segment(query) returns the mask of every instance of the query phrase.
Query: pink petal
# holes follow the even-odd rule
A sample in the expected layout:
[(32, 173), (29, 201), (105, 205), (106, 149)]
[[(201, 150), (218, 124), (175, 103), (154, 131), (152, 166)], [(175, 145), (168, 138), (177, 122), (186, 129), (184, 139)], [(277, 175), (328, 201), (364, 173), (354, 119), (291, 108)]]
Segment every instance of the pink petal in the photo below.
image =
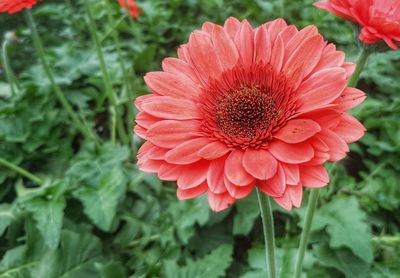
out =
[(224, 174), (225, 158), (220, 159), (212, 161), (209, 168), (207, 175), (207, 181), (209, 190), (214, 193), (218, 194), (226, 192), (227, 190), (225, 186), (224, 179)]
[(233, 41), (225, 31), (223, 27), (216, 25), (212, 33), (212, 40), (214, 47), (215, 45), (215, 50), (219, 59), (223, 69), (226, 70), (230, 69), (236, 65), (239, 59), (239, 54), (237, 49)]
[(199, 196), (207, 192), (207, 185), (206, 183), (202, 183), (202, 184), (194, 188), (189, 189), (185, 190), (181, 189), (182, 188), (177, 188), (177, 198), (180, 200), (185, 200), (194, 198)]
[(211, 192), (212, 191), (208, 191), (208, 201), (210, 206), (213, 211), (218, 212), (223, 210), (227, 208), (235, 202), (235, 199), (230, 196), (228, 192), (220, 194), (216, 194)]
[(319, 126), (324, 128), (324, 129), (328, 128), (329, 129), (336, 127), (339, 123), (341, 118), (341, 113), (335, 110), (331, 109), (318, 109), (320, 110), (316, 110), (309, 112), (301, 114), (301, 117), (311, 119), (319, 124)]
[(239, 186), (235, 185), (232, 183), (225, 177), (225, 180), (224, 178), (226, 188), (231, 196), (236, 199), (242, 199), (248, 196), (251, 192), (253, 190), (255, 181), (252, 183), (246, 186)]
[(364, 126), (356, 119), (352, 116), (351, 115), (343, 114), (340, 123), (332, 130), (347, 143), (352, 143), (359, 140), (360, 138), (364, 136), (366, 130)]
[(256, 29), (254, 41), (255, 57), (254, 61), (257, 65), (257, 63), (262, 63), (267, 64), (270, 60), (272, 49), (270, 38), (267, 33), (267, 30), (265, 25), (263, 25)]
[(285, 57), (290, 57), (299, 46), (307, 39), (318, 34), (318, 30), (315, 25), (310, 25), (297, 32), (292, 36), (291, 36), (290, 40), (287, 44), (285, 52)]
[(201, 117), (198, 111), (197, 106), (194, 102), (187, 100), (181, 99), (177, 99), (172, 97), (166, 96), (155, 96), (145, 100), (141, 105), (143, 110), (153, 116), (165, 119), (177, 120), (200, 119)]
[(165, 72), (151, 72), (146, 74), (144, 78), (147, 85), (151, 91), (164, 96), (170, 96), (175, 98), (192, 99), (196, 97), (200, 94), (200, 91), (195, 83), (190, 79), (181, 74), (180, 76), (173, 74)]
[(210, 162), (203, 160), (193, 164), (182, 167), (183, 168), (177, 181), (177, 184), (179, 188), (184, 189), (190, 189), (198, 186), (203, 183), (206, 179), (208, 171), (210, 164)]
[(166, 153), (165, 160), (169, 163), (182, 165), (186, 165), (200, 160), (201, 159), (197, 154), (198, 149), (204, 146), (209, 143), (209, 139), (201, 137), (199, 138), (191, 139), (177, 146), (173, 149)]
[(209, 160), (213, 160), (221, 157), (228, 153), (230, 150), (227, 146), (219, 141), (214, 141), (205, 146), (201, 149), (198, 151), (198, 155), (203, 158)]
[(266, 26), (270, 37), (270, 41), (273, 42), (277, 39), (278, 34), (287, 28), (287, 24), (286, 23), (283, 19), (280, 18), (273, 21), (267, 23)]
[(275, 132), (274, 137), (279, 139), (284, 142), (293, 144), (303, 142), (312, 137), (321, 130), (320, 126), (315, 122), (311, 120), (305, 119), (295, 119), (290, 121), (276, 133)]
[(243, 165), (246, 171), (254, 177), (261, 180), (266, 180), (274, 176), (277, 170), (277, 162), (275, 158), (266, 150), (261, 149), (255, 150), (256, 149), (247, 148), (244, 154), (243, 159)]
[(189, 39), (189, 48), (190, 56), (193, 62), (192, 66), (194, 66), (199, 74), (200, 78), (207, 82), (209, 78), (219, 76), (222, 70), (217, 54), (212, 44), (210, 36), (202, 32), (198, 31), (194, 31), (191, 35)]
[(301, 182), (304, 187), (319, 188), (325, 186), (329, 183), (329, 176), (325, 168), (321, 165), (317, 165), (315, 166), (300, 166), (300, 176)]
[(234, 41), (235, 43), (244, 66), (250, 66), (253, 64), (254, 52), (254, 42), (253, 38), (254, 36), (253, 29), (249, 22), (245, 19), (241, 24), (240, 28), (235, 37)]
[(286, 182), (285, 173), (283, 169), (279, 164), (278, 167), (277, 172), (275, 176), (268, 180), (258, 181), (258, 188), (263, 192), (273, 197), (279, 197), (283, 195), (285, 191), (286, 186)]
[(155, 145), (166, 148), (173, 148), (180, 144), (184, 143), (188, 140), (200, 135), (199, 130), (201, 124), (197, 121), (185, 121), (163, 120), (165, 121), (160, 121), (151, 126), (147, 133), (147, 139)]
[(225, 21), (224, 28), (229, 35), (231, 39), (234, 39), (240, 27), (240, 21), (237, 19), (233, 17), (230, 17)]
[(297, 144), (288, 144), (279, 140), (273, 140), (270, 146), (269, 150), (272, 155), (280, 161), (291, 164), (294, 164), (306, 162), (312, 159), (314, 154), (313, 148), (310, 144), (306, 142)]
[(182, 165), (180, 165), (170, 164), (165, 162), (159, 169), (158, 172), (158, 176), (161, 180), (172, 181), (176, 181), (179, 177), (181, 175), (182, 169)]
[(286, 184), (291, 185), (296, 185), (298, 184), (300, 179), (299, 170), (299, 166), (295, 164), (291, 164), (281, 163), (281, 165), (284, 171), (286, 179)]
[(317, 135), (329, 148), (329, 152), (328, 152), (330, 156), (329, 161), (335, 161), (343, 159), (346, 155), (346, 154), (349, 150), (347, 143), (335, 133), (331, 130), (325, 129)]
[(351, 109), (357, 106), (363, 102), (366, 98), (366, 96), (364, 92), (358, 89), (354, 88), (346, 88), (343, 92), (333, 103), (338, 104), (337, 109), (344, 111)]
[(248, 174), (243, 166), (242, 161), (244, 153), (242, 150), (237, 149), (232, 151), (226, 160), (225, 165), (225, 174), (229, 181), (230, 181), (235, 184), (240, 186), (244, 186), (249, 184), (255, 179), (250, 175)]
[(294, 88), (297, 88), (305, 76), (306, 77), (313, 70), (318, 63), (320, 59), (324, 45), (323, 39), (321, 35), (315, 35), (303, 41), (296, 49), (291, 56), (289, 56), (284, 66), (283, 71), (293, 85)]
[(288, 211), (292, 211), (290, 210), (294, 207), (293, 206), (289, 192), (286, 192), (283, 196), (279, 197), (274, 197), (274, 199), (280, 206)]
[(188, 78), (196, 84), (200, 83), (199, 82), (195, 73), (191, 67), (188, 63), (180, 59), (168, 57), (169, 58), (165, 58), (162, 62), (162, 67), (165, 72), (170, 73), (175, 75), (179, 78), (180, 77)]
[(281, 71), (284, 60), (284, 44), (281, 36), (279, 34), (278, 36), (273, 44), (273, 46), (271, 56), (271, 64), (277, 73), (278, 73)]
[(208, 33), (210, 35), (211, 35), (216, 25), (214, 23), (208, 22), (204, 22), (202, 26), (201, 32), (202, 31)]
[(301, 206), (303, 194), (303, 186), (299, 185), (294, 185), (296, 186), (289, 186), (288, 189), (289, 189), (288, 192), (293, 205), (298, 208)]

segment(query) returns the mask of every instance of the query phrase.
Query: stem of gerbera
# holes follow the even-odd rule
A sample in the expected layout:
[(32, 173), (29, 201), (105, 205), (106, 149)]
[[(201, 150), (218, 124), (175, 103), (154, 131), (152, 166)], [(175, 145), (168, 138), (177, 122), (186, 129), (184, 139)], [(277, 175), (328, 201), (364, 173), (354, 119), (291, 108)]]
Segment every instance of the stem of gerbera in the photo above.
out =
[(303, 229), (301, 236), (299, 249), (295, 268), (295, 273), (294, 277), (297, 278), (301, 277), (302, 268), (302, 264), (303, 262), (306, 249), (310, 234), (311, 226), (318, 199), (319, 193), (319, 189), (311, 189), (308, 205), (304, 222)]
[(19, 89), (19, 85), (11, 68), (9, 61), (7, 48), (8, 46), (8, 39), (5, 39), (2, 45), (2, 58), (6, 75), (8, 81), (10, 86), (12, 95), (15, 96), (18, 89)]
[(100, 67), (102, 74), (105, 87), (105, 92), (116, 114), (110, 113), (112, 118), (114, 115), (116, 118), (111, 120), (112, 125), (111, 128), (111, 134), (115, 133), (116, 128), (119, 136), (124, 143), (128, 143), (129, 139), (126, 134), (122, 122), (119, 120), (120, 116), (120, 112), (118, 108), (118, 104), (116, 98), (114, 94), (112, 85), (111, 81), (106, 65), (99, 37), (97, 33), (97, 28), (93, 13), (88, 0), (84, 0), (85, 6), (88, 15), (89, 23), (89, 27), (95, 47), (99, 61)]
[[(132, 122), (134, 118), (133, 104), (132, 85), (129, 79), (129, 75), (124, 63), (121, 44), (117, 33), (114, 27), (111, 31), (112, 38), (117, 50), (118, 58), (123, 74), (124, 81), (126, 88), (128, 97), (127, 106), (127, 120), (128, 134), (130, 134), (130, 128), (133, 124)], [(104, 0), (105, 5), (108, 18), (108, 20), (111, 26), (115, 26), (116, 24), (114, 17), (112, 13), (112, 8), (108, 0)], [(133, 140), (129, 141), (133, 144)]]
[(285, 0), (280, 0), (280, 12), (281, 18), (284, 18), (285, 16)]
[(265, 245), (265, 250), (267, 265), (269, 276), (269, 278), (276, 278), (275, 250), (274, 228), (274, 224), (272, 210), (270, 201), (269, 197), (264, 194), (257, 189), (257, 193), (261, 214), (262, 221), (263, 225), (263, 229)]
[(353, 74), (348, 83), (348, 86), (351, 87), (356, 87), (358, 83), (360, 76), (367, 62), (368, 58), (371, 53), (370, 51), (364, 48), (362, 48), (358, 58), (356, 68)]
[(96, 136), (91, 129), (88, 128), (79, 118), (76, 114), (56, 82), (53, 72), (47, 61), (45, 56), (44, 51), (43, 45), (38, 32), (30, 9), (26, 9), (25, 12), (26, 18), (31, 31), (33, 41), (36, 52), (44, 69), (46, 74), (50, 80), (51, 86), (57, 97), (60, 102), (69, 115), (73, 122), (76, 128), (79, 129), (86, 138), (94, 140), (98, 146), (98, 141)]
[(1, 158), (0, 159), (0, 165), (4, 165), (3, 166), (8, 168), (31, 180), (33, 182), (38, 185), (42, 185), (43, 183), (43, 181), (38, 177), (24, 169), (8, 161)]

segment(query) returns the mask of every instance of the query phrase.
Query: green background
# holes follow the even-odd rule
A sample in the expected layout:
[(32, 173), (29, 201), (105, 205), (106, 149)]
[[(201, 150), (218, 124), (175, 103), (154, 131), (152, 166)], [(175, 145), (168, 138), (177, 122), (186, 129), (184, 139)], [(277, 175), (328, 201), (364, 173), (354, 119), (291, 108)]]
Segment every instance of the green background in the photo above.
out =
[[(175, 198), (175, 184), (162, 182), (156, 176), (142, 173), (137, 170), (132, 146), (110, 143), (110, 111), (94, 46), (91, 40), (82, 1), (43, 1), (33, 9), (46, 49), (46, 54), (56, 74), (56, 80), (77, 112), (103, 139), (102, 148), (96, 149), (93, 142), (84, 139), (74, 127), (52, 91), (48, 80), (34, 53), (30, 36), (22, 13), (11, 16), (0, 14), (0, 34), (16, 30), (19, 40), (8, 48), (11, 64), (21, 84), (21, 90), (13, 97), (0, 68), (0, 156), (28, 170), (45, 181), (41, 187), (5, 168), (0, 169), (0, 277), (72, 277), (165, 277), (169, 278), (224, 277), (256, 278), (266, 276), (262, 232), (257, 201), (254, 195), (239, 201), (229, 209), (218, 214), (211, 212), (204, 197), (182, 202)], [(344, 161), (328, 166), (332, 182), (321, 191), (304, 266), (304, 277), (400, 277), (400, 50), (372, 54), (358, 86), (368, 94), (368, 99), (352, 113), (363, 122), (369, 132), (357, 143), (350, 146), (352, 151)], [(143, 12), (138, 21), (130, 21), (115, 1), (111, 1), (114, 15), (120, 23), (116, 28), (122, 42), (124, 61), (129, 70), (135, 97), (148, 92), (142, 77), (146, 72), (159, 69), (163, 58), (176, 55), (177, 46), (186, 42), (190, 32), (201, 27), (204, 20), (222, 24), (229, 15), (248, 20), (255, 26), (284, 15), (285, 19), (300, 28), (310, 24), (316, 25), (327, 40), (336, 43), (338, 48), (346, 52), (346, 60), (355, 61), (358, 51), (351, 24), (312, 6), (312, 1), (286, 0), (282, 8), (282, 1), (240, 0), (138, 0)], [(308, 196), (306, 192), (302, 208), (287, 212), (274, 204), (274, 210), (280, 277), (291, 277)], [(115, 47), (109, 33), (112, 27), (108, 24), (103, 0), (90, 2), (94, 11), (113, 88), (122, 108), (129, 104)], [(139, 146), (142, 142), (132, 135), (135, 145)]]

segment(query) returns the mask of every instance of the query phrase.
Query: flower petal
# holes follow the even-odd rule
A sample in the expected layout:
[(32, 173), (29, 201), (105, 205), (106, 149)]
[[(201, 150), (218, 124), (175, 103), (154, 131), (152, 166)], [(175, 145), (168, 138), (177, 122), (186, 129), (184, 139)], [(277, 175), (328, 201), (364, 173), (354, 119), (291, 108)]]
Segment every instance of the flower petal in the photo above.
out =
[(269, 150), (272, 155), (280, 161), (291, 164), (294, 164), (306, 162), (312, 159), (314, 154), (313, 148), (310, 144), (306, 142), (297, 144), (288, 144), (279, 140), (274, 140), (270, 145)]
[(209, 139), (200, 137), (200, 138), (191, 139), (177, 146), (173, 149), (167, 152), (165, 156), (165, 160), (169, 163), (182, 165), (186, 165), (200, 160), (201, 159), (197, 154), (198, 149), (204, 146), (209, 143)]
[(270, 179), (265, 181), (266, 180), (260, 181), (258, 183), (258, 188), (263, 192), (273, 197), (279, 197), (283, 195), (285, 191), (286, 185), (286, 179), (284, 171), (280, 164), (278, 167), (276, 175)]
[(185, 200), (194, 198), (199, 196), (207, 192), (207, 182), (206, 184), (205, 182), (200, 185), (196, 187), (188, 189), (185, 190), (178, 187), (177, 190), (177, 198), (180, 200)]
[(364, 136), (366, 130), (364, 126), (356, 119), (353, 116), (345, 114), (343, 115), (342, 115), (340, 123), (332, 130), (347, 143), (352, 143), (359, 140), (360, 138)]
[(154, 97), (144, 100), (141, 106), (143, 110), (153, 116), (158, 117), (163, 119), (178, 120), (200, 119), (201, 117), (198, 111), (197, 106), (194, 102), (184, 99), (177, 99), (172, 97), (166, 96), (154, 96)]
[(223, 210), (227, 208), (232, 205), (235, 201), (235, 199), (234, 198), (230, 196), (228, 192), (220, 194), (216, 194), (211, 192), (212, 191), (208, 191), (208, 201), (210, 206), (213, 211), (218, 212)]
[(151, 126), (147, 132), (147, 139), (155, 145), (166, 148), (173, 148), (180, 144), (181, 144), (189, 140), (201, 134), (198, 131), (200, 125), (198, 121), (182, 121), (168, 120), (164, 120), (156, 123)]
[(151, 72), (147, 73), (144, 79), (147, 85), (151, 91), (164, 96), (170, 96), (176, 98), (191, 99), (196, 97), (201, 93), (197, 85), (190, 79), (181, 74), (180, 76), (166, 72)]
[(203, 158), (209, 160), (213, 160), (221, 157), (228, 153), (230, 150), (226, 145), (218, 141), (213, 141), (215, 142), (211, 142), (198, 151), (198, 155)]
[(243, 165), (246, 171), (254, 177), (261, 180), (266, 180), (274, 176), (277, 170), (277, 162), (275, 158), (266, 150), (261, 149), (255, 150), (256, 149), (247, 148), (243, 156)]
[(210, 166), (210, 162), (205, 160), (203, 160), (193, 164), (187, 166), (183, 166), (177, 182), (178, 187), (182, 189), (190, 189), (198, 186), (203, 183), (206, 179), (207, 178), (208, 170)]
[(299, 183), (300, 177), (299, 170), (299, 166), (295, 164), (291, 164), (281, 163), (281, 165), (284, 171), (286, 179), (286, 184), (291, 185), (296, 185)]
[(225, 174), (224, 171), (225, 162), (225, 158), (215, 160), (210, 163), (210, 166), (207, 175), (207, 181), (209, 190), (214, 193), (218, 194), (226, 192), (227, 190), (225, 186), (224, 179)]
[(194, 31), (191, 35), (189, 39), (189, 48), (190, 56), (193, 62), (192, 66), (194, 66), (199, 74), (199, 76), (203, 81), (207, 82), (210, 77), (218, 76), (222, 72), (222, 68), (219, 61), (217, 54), (212, 44), (210, 36), (202, 32), (198, 31)]
[(324, 166), (320, 165), (315, 165), (317, 166), (300, 166), (300, 176), (301, 182), (304, 187), (319, 188), (325, 186), (329, 183), (329, 176)]
[(274, 137), (279, 139), (284, 142), (292, 144), (297, 143), (303, 142), (312, 137), (321, 130), (320, 126), (315, 122), (311, 120), (305, 119), (295, 119), (290, 121), (276, 133), (275, 132)]
[(224, 70), (228, 70), (236, 65), (239, 59), (239, 54), (237, 49), (233, 41), (225, 31), (223, 27), (216, 25), (212, 33), (212, 41), (215, 48), (216, 53), (219, 58), (221, 65)]
[(249, 175), (243, 166), (242, 160), (243, 158), (244, 152), (240, 150), (235, 150), (230, 153), (230, 154), (226, 160), (225, 165), (225, 174), (228, 179), (228, 180), (237, 185), (241, 186), (245, 186), (251, 183), (254, 179), (251, 175)]
[(253, 190), (255, 181), (250, 184), (246, 186), (239, 186), (235, 185), (232, 183), (225, 177), (225, 185), (228, 192), (233, 198), (237, 199), (241, 199), (247, 197), (252, 191)]

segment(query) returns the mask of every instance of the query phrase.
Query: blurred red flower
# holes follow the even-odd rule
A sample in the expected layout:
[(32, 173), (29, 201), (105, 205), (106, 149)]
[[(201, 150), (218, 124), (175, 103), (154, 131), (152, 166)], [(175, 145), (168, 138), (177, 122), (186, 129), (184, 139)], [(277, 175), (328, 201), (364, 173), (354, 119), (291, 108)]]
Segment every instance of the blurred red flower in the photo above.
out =
[(0, 13), (6, 13), (13, 14), (18, 12), (24, 9), (29, 8), (29, 9), (36, 4), (38, 0), (0, 0)]
[(315, 6), (328, 11), (336, 15), (360, 25), (361, 29), (359, 39), (366, 44), (374, 44), (381, 40), (385, 41), (387, 45), (393, 49), (397, 49), (400, 41), (400, 0), (322, 0), (315, 3)]
[(329, 177), (323, 165), (326, 161), (336, 161), (344, 158), (349, 150), (348, 145), (362, 137), (365, 131), (363, 125), (345, 112), (361, 103), (366, 95), (358, 89), (347, 87), (348, 78), (354, 71), (354, 64), (344, 62), (345, 55), (323, 39), (314, 25), (300, 30), (281, 19), (266, 23), (255, 29), (245, 20), (241, 22), (234, 18), (229, 18), (223, 26), (207, 22), (201, 29), (192, 33), (187, 44), (182, 45), (178, 51), (178, 58), (166, 58), (163, 62), (163, 71), (147, 73), (144, 80), (152, 93), (136, 99), (136, 105), (140, 112), (137, 116), (135, 132), (146, 141), (138, 152), (138, 166), (144, 172), (157, 173), (160, 179), (177, 182), (177, 195), (179, 199), (190, 199), (207, 192), (210, 206), (215, 212), (225, 209), (237, 199), (244, 198), (256, 187), (273, 198), (283, 207), (289, 210), (294, 206), (299, 207), (302, 199), (303, 187), (323, 187), (329, 182)]
[(135, 0), (118, 0), (119, 3), (122, 8), (126, 9), (126, 4), (128, 7), (128, 11), (129, 9), (130, 15), (134, 18), (138, 18), (141, 12), (141, 9), (136, 5)]

